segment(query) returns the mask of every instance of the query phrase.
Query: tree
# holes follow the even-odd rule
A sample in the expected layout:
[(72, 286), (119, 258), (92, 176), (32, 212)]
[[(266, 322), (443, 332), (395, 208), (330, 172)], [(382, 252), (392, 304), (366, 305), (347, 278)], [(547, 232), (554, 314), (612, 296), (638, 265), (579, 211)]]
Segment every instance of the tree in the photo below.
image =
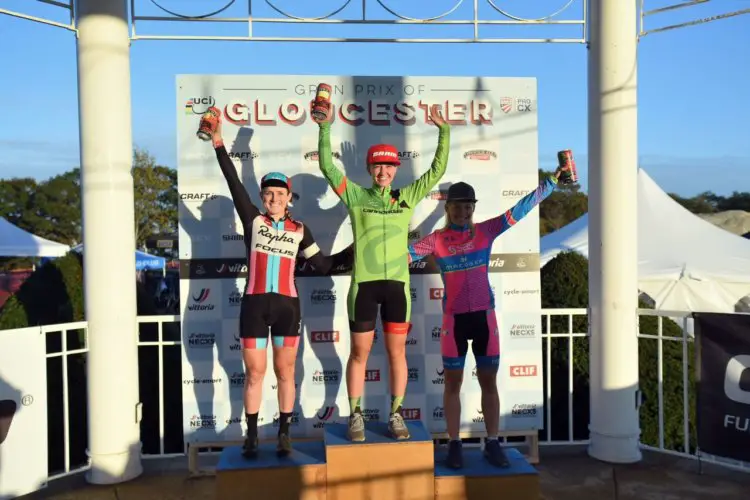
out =
[(152, 235), (162, 233), (172, 233), (177, 231), (177, 207), (178, 203), (177, 184), (177, 174), (175, 170), (167, 167), (157, 165), (154, 159), (147, 151), (136, 149), (134, 154), (133, 169), (133, 176), (135, 197), (136, 248), (145, 248), (146, 240)]
[[(588, 196), (584, 193), (580, 192), (580, 185), (577, 183), (568, 185), (560, 184), (552, 194), (548, 197), (539, 205), (540, 228), (540, 236), (543, 236), (567, 225), (583, 215), (587, 212), (588, 204)], [(553, 173), (539, 169), (539, 175), (540, 181)]]

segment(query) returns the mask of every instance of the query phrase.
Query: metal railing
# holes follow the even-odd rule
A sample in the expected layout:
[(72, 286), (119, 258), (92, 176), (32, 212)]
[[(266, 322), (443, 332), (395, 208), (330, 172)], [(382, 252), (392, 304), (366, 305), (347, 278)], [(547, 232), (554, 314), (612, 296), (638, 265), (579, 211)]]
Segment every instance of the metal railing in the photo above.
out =
[[(639, 339), (641, 382), (645, 404), (641, 407), (642, 449), (654, 451), (715, 464), (750, 473), (750, 464), (703, 454), (695, 446), (695, 420), (694, 393), (691, 389), (694, 358), (693, 354), (694, 342), (690, 332), (690, 312), (641, 309), (639, 313)], [(545, 427), (540, 431), (539, 444), (543, 446), (580, 445), (587, 443), (587, 418), (576, 421), (576, 408), (588, 411), (586, 404), (575, 405), (576, 391), (587, 390), (588, 362), (578, 358), (588, 354), (587, 309), (547, 309), (542, 311), (544, 363)], [(85, 450), (71, 449), (71, 415), (70, 366), (75, 355), (84, 357), (88, 354), (87, 322), (77, 322), (39, 327), (47, 339), (48, 379), (51, 360), (59, 359), (61, 363), (61, 423), (49, 421), (50, 426), (62, 427), (62, 470), (50, 467), (49, 481), (89, 469), (88, 460), (72, 463), (71, 456), (85, 457)], [(165, 338), (165, 326), (172, 324), (178, 330), (180, 319), (179, 315), (138, 316), (139, 331), (138, 348), (157, 348), (158, 398), (158, 447), (152, 445), (154, 452), (144, 452), (143, 459), (184, 456), (184, 452), (167, 452), (165, 445), (165, 394), (169, 391), (180, 393), (180, 388), (165, 387), (164, 349), (180, 349), (180, 338)], [(566, 411), (562, 411), (560, 395), (556, 391), (556, 382), (567, 386)], [(642, 376), (656, 360), (655, 381)], [(649, 350), (644, 342), (654, 342), (657, 348)], [(677, 362), (681, 367), (678, 378), (674, 373)], [(76, 401), (85, 407), (85, 394)], [(77, 414), (85, 413), (85, 408), (74, 407)], [(666, 395), (675, 395), (675, 388), (679, 394), (678, 401)], [(61, 334), (58, 342), (50, 338), (55, 334)], [(565, 378), (558, 372), (554, 370), (565, 370)], [(676, 423), (674, 415), (681, 415), (680, 421)], [(152, 335), (144, 335), (144, 330), (150, 330)], [(665, 370), (665, 363), (670, 365), (671, 370)], [(54, 418), (50, 409), (49, 418)], [(651, 420), (656, 414), (656, 423)]]

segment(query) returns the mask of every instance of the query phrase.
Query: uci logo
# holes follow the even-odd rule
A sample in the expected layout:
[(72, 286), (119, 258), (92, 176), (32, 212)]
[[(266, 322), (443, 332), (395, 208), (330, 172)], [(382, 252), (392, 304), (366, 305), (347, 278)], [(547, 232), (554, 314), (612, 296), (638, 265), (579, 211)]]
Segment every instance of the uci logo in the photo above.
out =
[(743, 372), (750, 369), (750, 355), (738, 355), (730, 359), (726, 367), (724, 383), (724, 391), (726, 396), (731, 400), (738, 403), (750, 405), (750, 390), (746, 390), (741, 387), (741, 383)]

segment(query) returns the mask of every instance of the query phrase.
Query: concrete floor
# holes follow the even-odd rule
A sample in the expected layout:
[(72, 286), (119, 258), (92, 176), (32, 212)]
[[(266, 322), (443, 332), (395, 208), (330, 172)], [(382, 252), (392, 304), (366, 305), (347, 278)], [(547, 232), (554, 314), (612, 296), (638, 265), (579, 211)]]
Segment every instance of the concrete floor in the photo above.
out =
[[(704, 465), (701, 471), (697, 462), (645, 451), (643, 462), (633, 465), (611, 465), (596, 461), (587, 456), (585, 450), (541, 448), (541, 461), (538, 467), (543, 500), (717, 500), (750, 499), (750, 474)], [(93, 486), (86, 484), (80, 476), (56, 481), (43, 491), (23, 498), (28, 499), (75, 500), (201, 500), (214, 499), (214, 477), (187, 478), (187, 462), (183, 459), (144, 461), (144, 475), (131, 482), (114, 486)]]

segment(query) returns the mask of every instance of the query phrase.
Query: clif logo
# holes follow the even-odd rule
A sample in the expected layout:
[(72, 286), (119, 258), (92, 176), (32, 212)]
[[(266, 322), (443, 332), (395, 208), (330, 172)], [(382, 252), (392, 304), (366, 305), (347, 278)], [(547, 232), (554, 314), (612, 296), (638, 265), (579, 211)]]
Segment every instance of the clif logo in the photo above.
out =
[(376, 370), (366, 370), (365, 375), (365, 381), (367, 382), (371, 382), (380, 381), (381, 379), (380, 374), (380, 370), (378, 369), (374, 369)]
[(537, 365), (516, 365), (514, 366), (510, 366), (510, 377), (532, 377), (537, 376)]
[(442, 288), (430, 288), (429, 295), (430, 299), (433, 300), (440, 300), (443, 298), (444, 294), (444, 289)]
[(403, 408), (401, 412), (402, 416), (405, 420), (421, 420), (421, 408)]
[(311, 331), (311, 343), (334, 343), (339, 342), (340, 334), (339, 336), (339, 331)]

